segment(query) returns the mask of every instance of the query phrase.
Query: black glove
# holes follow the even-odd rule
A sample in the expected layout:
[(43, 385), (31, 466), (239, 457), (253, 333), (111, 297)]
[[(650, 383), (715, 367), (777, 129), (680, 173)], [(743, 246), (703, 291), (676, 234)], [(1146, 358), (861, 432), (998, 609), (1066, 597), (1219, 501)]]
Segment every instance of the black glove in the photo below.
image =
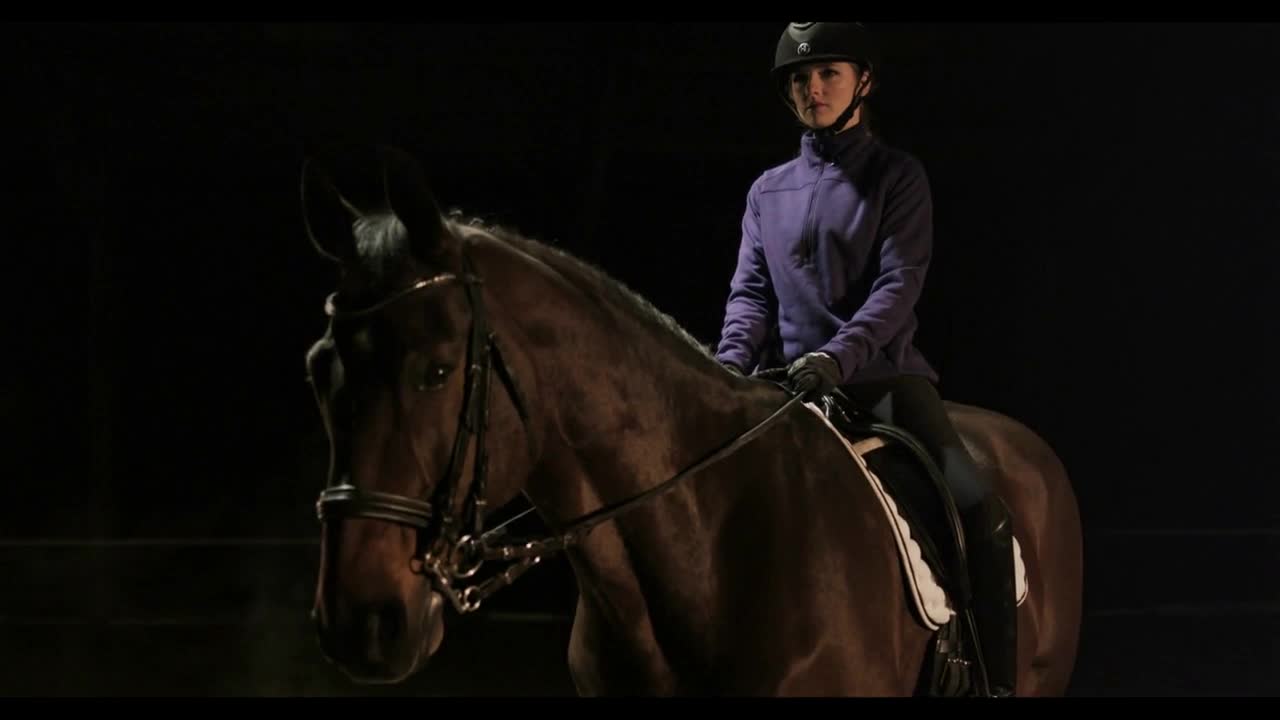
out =
[(814, 352), (805, 355), (792, 362), (788, 368), (787, 381), (792, 390), (805, 396), (807, 401), (814, 401), (833, 390), (840, 383), (841, 377), (839, 365), (833, 357), (825, 353)]

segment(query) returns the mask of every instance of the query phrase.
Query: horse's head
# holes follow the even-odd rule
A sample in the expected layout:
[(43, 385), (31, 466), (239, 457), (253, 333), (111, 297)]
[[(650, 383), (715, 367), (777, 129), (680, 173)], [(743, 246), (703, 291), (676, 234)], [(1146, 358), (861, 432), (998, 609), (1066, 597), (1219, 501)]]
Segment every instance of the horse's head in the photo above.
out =
[[(455, 226), (441, 214), (417, 166), (398, 151), (379, 150), (376, 164), (379, 176), (374, 200), (352, 203), (339, 193), (328, 172), (310, 161), (303, 171), (303, 203), (307, 230), (317, 250), (341, 268), (338, 290), (326, 302), (329, 330), (307, 353), (308, 370), (330, 441), (329, 481), (316, 506), (322, 525), (321, 563), (313, 612), (323, 652), (357, 681), (394, 683), (413, 673), (442, 642), (444, 601), (467, 610), (475, 598), (455, 589), (454, 582), (473, 574), (479, 559), (474, 541), (490, 500), (505, 503), (520, 489), (486, 482), (485, 434), (504, 439), (492, 465), (506, 477), (523, 477), (528, 470), (511, 464), (526, 462), (523, 402), (495, 345), (479, 278)], [(489, 402), (490, 373), (501, 377)]]

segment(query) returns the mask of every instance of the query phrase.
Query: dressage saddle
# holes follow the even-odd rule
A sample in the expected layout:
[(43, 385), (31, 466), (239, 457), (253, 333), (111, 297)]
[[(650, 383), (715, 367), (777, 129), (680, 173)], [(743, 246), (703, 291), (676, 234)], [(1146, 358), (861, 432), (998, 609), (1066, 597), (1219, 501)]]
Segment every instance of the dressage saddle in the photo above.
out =
[[(922, 442), (904, 428), (882, 421), (837, 388), (820, 399), (817, 404), (832, 425), (852, 444), (875, 437), (885, 441), (884, 448), (868, 455), (865, 460), (893, 498), (899, 512), (913, 528), (913, 537), (920, 548), (923, 559), (930, 566), (943, 589), (961, 609), (971, 607), (971, 592), (962, 521), (942, 472)], [(962, 696), (974, 691), (976, 677), (970, 648), (974, 625), (958, 614), (934, 634), (931, 662), (922, 675), (920, 692), (934, 696)], [(786, 368), (779, 367), (756, 371), (755, 377), (785, 386)]]

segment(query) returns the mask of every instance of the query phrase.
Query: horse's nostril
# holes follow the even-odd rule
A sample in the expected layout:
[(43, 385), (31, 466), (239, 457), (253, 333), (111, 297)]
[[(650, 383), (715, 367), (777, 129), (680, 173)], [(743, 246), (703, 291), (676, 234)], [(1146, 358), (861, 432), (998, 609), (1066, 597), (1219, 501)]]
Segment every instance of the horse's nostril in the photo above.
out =
[(380, 612), (380, 626), (382, 641), (388, 645), (394, 643), (402, 633), (405, 620), (405, 611), (402, 605), (394, 602), (383, 607)]
[(391, 603), (367, 612), (364, 627), (364, 642), (368, 659), (375, 662), (383, 661), (397, 642), (404, 626), (405, 614), (403, 607), (397, 603)]
[(382, 659), (382, 644), (380, 632), (380, 614), (376, 612), (372, 612), (367, 615), (364, 634), (365, 654), (370, 661), (377, 662)]

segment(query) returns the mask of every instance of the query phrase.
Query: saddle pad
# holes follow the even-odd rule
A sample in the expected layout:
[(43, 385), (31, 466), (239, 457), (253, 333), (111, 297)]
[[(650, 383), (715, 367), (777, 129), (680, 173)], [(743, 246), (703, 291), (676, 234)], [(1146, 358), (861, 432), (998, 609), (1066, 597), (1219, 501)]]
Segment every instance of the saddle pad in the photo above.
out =
[[(937, 630), (952, 619), (956, 613), (932, 569), (924, 560), (918, 544), (912, 536), (912, 527), (898, 511), (896, 503), (867, 464), (863, 456), (886, 445), (882, 438), (874, 437), (853, 444), (838, 430), (814, 403), (803, 404), (818, 417), (845, 446), (868, 479), (890, 522), (913, 603), (923, 624), (931, 630)], [(1015, 537), (1013, 541), (1017, 602), (1020, 606), (1027, 596), (1026, 572), (1019, 543)]]

